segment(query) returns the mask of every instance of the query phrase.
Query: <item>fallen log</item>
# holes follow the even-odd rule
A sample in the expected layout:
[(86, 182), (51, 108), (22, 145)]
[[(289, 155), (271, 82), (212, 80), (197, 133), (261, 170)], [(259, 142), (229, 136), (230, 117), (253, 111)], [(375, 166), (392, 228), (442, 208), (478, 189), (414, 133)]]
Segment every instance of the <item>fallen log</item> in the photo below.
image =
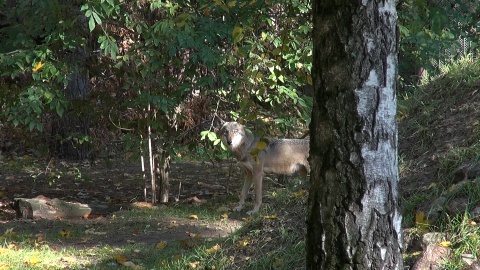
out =
[(86, 204), (67, 202), (56, 198), (52, 199), (41, 195), (34, 198), (15, 198), (13, 207), (16, 212), (17, 218), (21, 218), (30, 219), (34, 218), (57, 219), (63, 219), (82, 218), (89, 219), (107, 215), (116, 211), (120, 210), (120, 206), (96, 204)]

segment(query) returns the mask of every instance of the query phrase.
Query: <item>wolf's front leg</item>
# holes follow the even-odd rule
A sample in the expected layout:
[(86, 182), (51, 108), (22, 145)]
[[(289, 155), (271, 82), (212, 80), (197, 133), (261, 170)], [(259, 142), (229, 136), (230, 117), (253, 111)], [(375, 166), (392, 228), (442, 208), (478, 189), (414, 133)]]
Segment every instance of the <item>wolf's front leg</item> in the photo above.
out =
[(250, 171), (246, 170), (245, 171), (245, 178), (244, 183), (240, 196), (240, 200), (237, 206), (233, 208), (233, 211), (237, 211), (237, 212), (242, 210), (244, 206), (246, 197), (248, 194), (248, 192), (252, 183), (252, 174)]
[(253, 175), (254, 186), (255, 192), (255, 201), (254, 208), (246, 213), (249, 215), (251, 215), (256, 213), (259, 211), (260, 207), (262, 204), (262, 193), (263, 187), (262, 189), (263, 172), (261, 171), (257, 172), (256, 171)]

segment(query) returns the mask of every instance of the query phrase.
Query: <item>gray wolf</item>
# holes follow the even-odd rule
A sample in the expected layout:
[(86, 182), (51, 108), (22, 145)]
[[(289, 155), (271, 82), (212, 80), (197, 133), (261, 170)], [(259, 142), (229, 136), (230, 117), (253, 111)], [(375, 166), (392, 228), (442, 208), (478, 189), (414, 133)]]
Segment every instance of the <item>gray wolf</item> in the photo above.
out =
[(271, 173), (279, 175), (291, 175), (298, 172), (305, 179), (310, 170), (308, 159), (309, 153), (309, 140), (297, 139), (269, 139), (257, 138), (242, 125), (236, 122), (226, 122), (219, 131), (220, 136), (231, 153), (243, 168), (245, 172), (245, 178), (238, 205), (232, 210), (237, 211), (243, 210), (246, 196), (253, 182), (255, 193), (255, 199), (254, 208), (246, 213), (250, 215), (258, 212), (262, 202), (262, 181), (265, 173)]

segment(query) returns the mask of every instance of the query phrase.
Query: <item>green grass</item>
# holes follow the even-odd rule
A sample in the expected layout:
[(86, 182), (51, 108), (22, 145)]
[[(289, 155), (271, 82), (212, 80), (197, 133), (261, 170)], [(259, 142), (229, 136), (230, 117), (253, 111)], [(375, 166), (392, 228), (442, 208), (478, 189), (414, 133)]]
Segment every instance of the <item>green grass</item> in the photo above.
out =
[(478, 248), (480, 245), (480, 226), (470, 218), (469, 214), (467, 213), (449, 219), (445, 226), (442, 230), (446, 236), (451, 248), (451, 259), (446, 262), (445, 269), (459, 269), (466, 266), (462, 259), (466, 254), (472, 256), (476, 259), (478, 259), (480, 255), (480, 251)]

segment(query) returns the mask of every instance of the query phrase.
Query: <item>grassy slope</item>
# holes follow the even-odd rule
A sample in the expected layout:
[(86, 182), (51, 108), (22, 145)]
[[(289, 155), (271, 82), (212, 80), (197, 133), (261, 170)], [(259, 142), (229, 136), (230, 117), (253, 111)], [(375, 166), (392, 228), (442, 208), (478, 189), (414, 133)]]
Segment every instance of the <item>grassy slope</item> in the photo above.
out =
[[(470, 59), (464, 59), (445, 68), (441, 75), (431, 79), (415, 90), (414, 94), (405, 95), (399, 98), (399, 164), (400, 168), (402, 202), (404, 217), (404, 227), (413, 227), (415, 222), (415, 214), (428, 209), (431, 203), (435, 199), (444, 191), (452, 187), (455, 169), (466, 161), (480, 158), (480, 62), (475, 62)], [(447, 231), (452, 234), (451, 239), (454, 245), (452, 261), (447, 264), (449, 269), (458, 269), (461, 263), (458, 258), (461, 253), (474, 253), (476, 249), (468, 251), (467, 245), (475, 247), (480, 244), (479, 239), (469, 239), (465, 233), (477, 235), (480, 230), (477, 226), (470, 226), (471, 220), (468, 213), (463, 217), (447, 217), (442, 225), (429, 229), (439, 231)], [(468, 200), (478, 200), (478, 198), (472, 198), (471, 194), (464, 194)]]
[(411, 199), (415, 200), (415, 197), (428, 197), (448, 186), (452, 178), (453, 171), (464, 161), (479, 156), (480, 150), (480, 82), (478, 76), (480, 72), (480, 63), (463, 60), (445, 70), (443, 74), (425, 84), (417, 90), (414, 95), (405, 95), (399, 98), (399, 149), (400, 163), (401, 187), (406, 207)]

